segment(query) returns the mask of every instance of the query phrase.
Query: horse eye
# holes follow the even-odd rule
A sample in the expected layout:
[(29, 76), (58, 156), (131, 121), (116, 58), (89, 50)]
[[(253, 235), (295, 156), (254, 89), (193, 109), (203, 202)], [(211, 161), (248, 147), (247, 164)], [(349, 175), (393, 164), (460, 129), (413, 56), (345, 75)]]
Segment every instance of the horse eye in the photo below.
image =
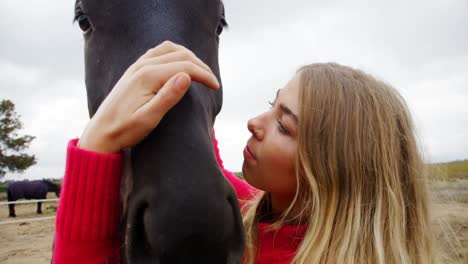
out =
[(75, 17), (73, 18), (73, 22), (78, 22), (78, 24), (83, 32), (83, 34), (84, 34), (88, 33), (91, 28), (91, 22), (89, 22), (89, 19), (87, 15), (81, 9), (81, 7), (77, 6), (75, 9)]
[(220, 24), (219, 24), (216, 30), (216, 33), (218, 36), (221, 35), (222, 32), (224, 27)]
[(227, 24), (228, 23), (224, 20), (226, 19), (221, 19), (218, 24), (218, 26), (216, 30), (216, 33), (218, 36), (222, 34), (220, 33), (222, 33), (224, 28)]
[(91, 27), (91, 25), (89, 21), (87, 16), (85, 15), (80, 15), (77, 19), (79, 25), (82, 31), (86, 33)]

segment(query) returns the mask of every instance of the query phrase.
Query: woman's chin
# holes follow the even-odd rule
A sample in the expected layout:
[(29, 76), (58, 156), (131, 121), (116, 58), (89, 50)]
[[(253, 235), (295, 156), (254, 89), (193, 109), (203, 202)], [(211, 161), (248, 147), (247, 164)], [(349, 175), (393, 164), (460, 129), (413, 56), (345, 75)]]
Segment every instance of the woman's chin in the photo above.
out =
[(255, 185), (255, 181), (254, 183), (252, 176), (252, 172), (249, 169), (249, 165), (244, 161), (242, 168), (242, 175), (245, 181), (249, 184), (257, 188)]

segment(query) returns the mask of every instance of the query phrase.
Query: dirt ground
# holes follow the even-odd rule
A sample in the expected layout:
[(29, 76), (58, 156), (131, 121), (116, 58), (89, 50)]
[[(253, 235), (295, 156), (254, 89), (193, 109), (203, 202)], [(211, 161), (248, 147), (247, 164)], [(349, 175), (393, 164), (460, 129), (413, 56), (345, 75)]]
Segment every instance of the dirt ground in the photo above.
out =
[(458, 180), (450, 182), (432, 182), (431, 186), (432, 214), (432, 224), (436, 239), (436, 245), (438, 249), (437, 254), (440, 258), (440, 263), (459, 263), (468, 264), (468, 180)]
[[(10, 264), (43, 263), (50, 263), (53, 236), (55, 220), (51, 219), (41, 221), (29, 222), (24, 222), (9, 224), (1, 224), (4, 221), (14, 221), (19, 219), (45, 217), (51, 217), (55, 216), (56, 202), (42, 203), (42, 208), (43, 214), (40, 215), (36, 214), (37, 204), (21, 204), (15, 206), (17, 218), (8, 218), (8, 206), (4, 205), (0, 206), (0, 263)], [(2, 193), (0, 200), (5, 201), (6, 199)], [(49, 199), (56, 198), (54, 195), (49, 194)]]
[[(437, 241), (437, 254), (440, 258), (440, 263), (455, 264), (457, 263), (464, 264), (468, 263), (468, 180), (460, 180), (449, 182), (435, 182), (431, 183), (431, 188), (432, 211), (433, 219), (432, 223)], [(55, 221), (52, 219), (49, 220), (32, 222), (25, 222), (10, 224), (0, 224), (0, 263), (10, 264), (35, 263), (50, 263), (51, 255), (51, 251)], [(17, 219), (39, 217), (35, 214), (36, 204), (28, 204), (26, 205), (18, 205), (16, 209), (17, 215)], [(40, 217), (54, 216), (56, 203), (43, 204), (43, 213)], [(9, 221), (7, 206), (0, 206), (0, 221)], [(0, 201), (6, 198), (0, 196)], [(49, 198), (55, 198), (50, 195)]]

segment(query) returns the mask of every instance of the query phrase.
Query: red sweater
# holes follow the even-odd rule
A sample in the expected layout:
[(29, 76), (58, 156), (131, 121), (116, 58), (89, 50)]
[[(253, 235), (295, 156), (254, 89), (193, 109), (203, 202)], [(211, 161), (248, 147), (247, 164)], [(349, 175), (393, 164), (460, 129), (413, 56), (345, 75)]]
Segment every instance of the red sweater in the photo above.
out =
[[(119, 263), (119, 234), (120, 202), (119, 198), (121, 177), (123, 162), (121, 153), (109, 154), (103, 154), (87, 151), (76, 147), (77, 139), (70, 141), (68, 145), (65, 174), (62, 186), (62, 191), (56, 218), (56, 233), (53, 262), (70, 264), (77, 263)], [(275, 232), (267, 232), (268, 223), (259, 223), (258, 243), (259, 247), (257, 259), (257, 263), (289, 263), (302, 239), (307, 226), (285, 226)], [(250, 199), (257, 190), (224, 168), (215, 139), (214, 146), (218, 162), (225, 176), (234, 188), (240, 201)]]

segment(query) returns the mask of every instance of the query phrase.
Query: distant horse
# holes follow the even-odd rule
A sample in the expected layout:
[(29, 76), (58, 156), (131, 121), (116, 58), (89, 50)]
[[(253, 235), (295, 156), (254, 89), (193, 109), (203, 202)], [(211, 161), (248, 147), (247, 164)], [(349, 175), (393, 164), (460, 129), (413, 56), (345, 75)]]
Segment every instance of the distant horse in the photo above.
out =
[[(178, 104), (168, 112), (155, 130), (142, 142), (131, 149), (131, 180), (125, 187), (123, 198), (124, 206), (122, 260), (133, 263), (240, 263), (243, 250), (243, 226), (236, 195), (220, 170), (213, 151), (211, 132), (215, 119), (222, 106), (222, 90), (212, 91), (193, 81), (191, 88)], [(75, 18), (84, 34), (85, 77), (89, 114), (93, 116), (102, 102), (128, 67), (149, 49), (167, 40), (183, 45), (191, 50), (212, 69), (219, 81), (218, 49), (219, 37), (225, 26), (224, 6), (221, 0), (75, 0)]]
[[(46, 199), (48, 192), (54, 192), (58, 198), (60, 194), (60, 185), (54, 183), (47, 180), (40, 180), (30, 181), (26, 180), (24, 181), (18, 181), (10, 183), (7, 188), (7, 198), (9, 202), (15, 201), (19, 199)], [(15, 211), (14, 204), (9, 204), (9, 217), (16, 217)], [(37, 202), (37, 214), (42, 214), (42, 202)]]

